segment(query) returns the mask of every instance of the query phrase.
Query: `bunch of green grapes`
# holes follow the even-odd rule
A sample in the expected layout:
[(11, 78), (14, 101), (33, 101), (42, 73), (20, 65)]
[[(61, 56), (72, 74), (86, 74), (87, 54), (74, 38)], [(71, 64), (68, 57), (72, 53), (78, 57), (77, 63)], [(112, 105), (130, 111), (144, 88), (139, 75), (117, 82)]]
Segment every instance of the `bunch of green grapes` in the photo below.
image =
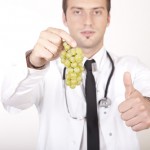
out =
[(81, 49), (81, 48), (78, 47), (74, 48), (73, 48), (65, 42), (63, 44), (64, 49), (61, 53), (60, 56), (61, 60), (61, 64), (62, 63), (65, 65), (66, 69), (65, 79), (66, 79), (65, 81), (67, 86), (70, 86), (70, 88), (74, 89), (78, 84), (79, 86), (82, 80), (82, 73), (84, 69), (83, 66), (82, 62), (83, 60), (83, 53)]

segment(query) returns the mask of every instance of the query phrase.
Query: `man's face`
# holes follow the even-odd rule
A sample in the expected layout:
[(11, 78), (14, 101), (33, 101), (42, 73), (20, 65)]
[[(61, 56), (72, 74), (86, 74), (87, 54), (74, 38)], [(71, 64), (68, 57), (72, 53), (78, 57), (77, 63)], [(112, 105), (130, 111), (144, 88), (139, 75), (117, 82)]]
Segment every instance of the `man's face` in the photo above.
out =
[(107, 7), (106, 0), (68, 0), (68, 5), (66, 13), (66, 17), (65, 15), (63, 16), (64, 24), (68, 27), (70, 34), (76, 41), (79, 47), (86, 49), (101, 48), (101, 47), (103, 44), (103, 39), (105, 31), (106, 28), (109, 22), (109, 15), (107, 11)]

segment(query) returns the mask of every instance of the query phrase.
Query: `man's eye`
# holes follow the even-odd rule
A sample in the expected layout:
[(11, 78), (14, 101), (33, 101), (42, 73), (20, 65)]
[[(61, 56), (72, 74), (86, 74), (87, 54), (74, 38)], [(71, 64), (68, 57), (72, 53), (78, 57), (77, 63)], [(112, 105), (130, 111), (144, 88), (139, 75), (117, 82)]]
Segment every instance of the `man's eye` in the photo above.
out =
[(94, 11), (94, 15), (101, 15), (103, 13), (100, 11)]
[(75, 9), (74, 14), (81, 14), (81, 11), (80, 10), (76, 10)]

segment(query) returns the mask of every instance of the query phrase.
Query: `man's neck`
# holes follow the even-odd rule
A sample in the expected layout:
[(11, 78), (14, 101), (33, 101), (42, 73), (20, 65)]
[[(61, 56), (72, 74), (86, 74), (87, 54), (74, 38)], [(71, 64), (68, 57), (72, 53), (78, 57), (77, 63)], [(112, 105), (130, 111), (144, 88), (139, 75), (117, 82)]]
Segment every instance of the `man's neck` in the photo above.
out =
[(91, 58), (99, 51), (100, 51), (103, 46), (102, 44), (101, 46), (97, 48), (94, 48), (90, 49), (92, 48), (88, 49), (83, 49), (84, 56), (87, 58)]

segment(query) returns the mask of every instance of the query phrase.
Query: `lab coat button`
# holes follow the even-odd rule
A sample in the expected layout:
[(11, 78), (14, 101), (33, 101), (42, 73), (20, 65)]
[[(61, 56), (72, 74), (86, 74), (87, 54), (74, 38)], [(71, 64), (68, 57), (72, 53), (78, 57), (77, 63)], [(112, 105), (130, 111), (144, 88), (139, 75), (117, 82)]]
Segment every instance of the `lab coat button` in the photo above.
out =
[(109, 136), (112, 136), (112, 133), (110, 131)]
[(107, 114), (106, 110), (104, 113), (105, 114)]

